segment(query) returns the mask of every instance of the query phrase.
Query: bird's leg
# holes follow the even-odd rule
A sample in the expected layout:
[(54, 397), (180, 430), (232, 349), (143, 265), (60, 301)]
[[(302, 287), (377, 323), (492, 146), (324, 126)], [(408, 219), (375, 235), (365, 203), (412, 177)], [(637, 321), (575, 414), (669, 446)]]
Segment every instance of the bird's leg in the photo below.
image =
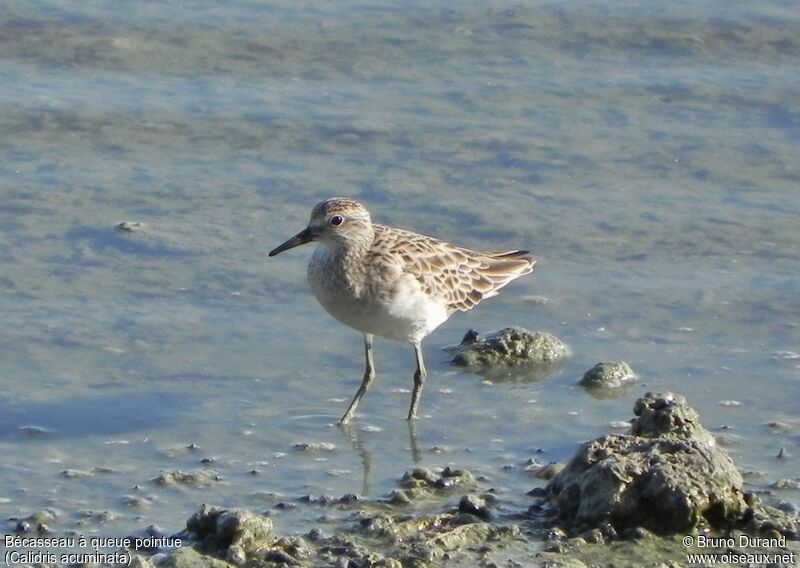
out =
[(413, 377), (414, 385), (412, 393), (411, 403), (407, 419), (411, 420), (416, 418), (420, 398), (421, 394), (427, 374), (424, 363), (420, 341), (415, 341), (411, 343), (413, 344), (416, 359), (417, 367)]
[(361, 399), (364, 395), (375, 376), (375, 372), (372, 349), (373, 339), (373, 334), (364, 333), (365, 357), (365, 370), (363, 380), (347, 410), (338, 422), (341, 425), (349, 423), (353, 416)]
[(422, 465), (422, 456), (419, 447), (418, 441), (417, 424), (417, 420), (407, 420), (407, 424), (409, 432), (409, 436), (411, 455), (414, 465)]

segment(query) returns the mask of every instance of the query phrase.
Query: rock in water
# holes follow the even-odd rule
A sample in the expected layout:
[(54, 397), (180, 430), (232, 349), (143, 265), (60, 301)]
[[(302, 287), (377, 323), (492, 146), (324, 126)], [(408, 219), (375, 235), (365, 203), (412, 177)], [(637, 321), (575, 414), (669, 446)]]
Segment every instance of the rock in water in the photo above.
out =
[(557, 505), (561, 517), (576, 530), (591, 529), (611, 524), (617, 532), (642, 527), (658, 534), (685, 534), (699, 525), (720, 528), (741, 522), (748, 508), (742, 489), (742, 477), (727, 454), (713, 443), (713, 438), (701, 426), (696, 412), (687, 405), (684, 398), (670, 393), (658, 394), (648, 393), (635, 403), (635, 413), (639, 416), (632, 426), (632, 435), (607, 435), (584, 444), (567, 465), (548, 485), (550, 500)]
[(460, 344), (445, 349), (454, 354), (450, 364), (463, 367), (473, 372), (482, 374), (503, 372), (529, 367), (551, 367), (563, 361), (569, 354), (568, 347), (558, 338), (548, 332), (532, 332), (520, 327), (508, 327), (482, 336), (473, 330), (469, 330)]

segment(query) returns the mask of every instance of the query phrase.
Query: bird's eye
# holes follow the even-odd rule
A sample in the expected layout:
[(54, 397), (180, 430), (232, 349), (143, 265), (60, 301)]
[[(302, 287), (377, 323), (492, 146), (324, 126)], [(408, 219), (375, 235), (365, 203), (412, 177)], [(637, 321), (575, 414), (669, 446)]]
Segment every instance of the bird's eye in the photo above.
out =
[(344, 218), (340, 215), (334, 215), (330, 217), (329, 222), (332, 226), (339, 226), (344, 222)]

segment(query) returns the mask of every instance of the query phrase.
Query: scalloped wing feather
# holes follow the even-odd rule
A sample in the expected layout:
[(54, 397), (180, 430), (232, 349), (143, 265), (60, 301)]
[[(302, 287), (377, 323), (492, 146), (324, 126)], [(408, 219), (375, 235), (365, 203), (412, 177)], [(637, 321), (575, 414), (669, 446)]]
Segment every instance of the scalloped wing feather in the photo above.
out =
[(375, 237), (372, 249), (381, 252), (379, 262), (400, 265), (403, 272), (412, 276), (418, 281), (423, 292), (433, 298), (440, 298), (450, 312), (470, 310), (482, 300), (496, 295), (500, 289), (516, 278), (531, 273), (536, 262), (526, 251), (518, 250), (482, 253), (454, 246), (434, 238), (403, 230), (374, 224)]

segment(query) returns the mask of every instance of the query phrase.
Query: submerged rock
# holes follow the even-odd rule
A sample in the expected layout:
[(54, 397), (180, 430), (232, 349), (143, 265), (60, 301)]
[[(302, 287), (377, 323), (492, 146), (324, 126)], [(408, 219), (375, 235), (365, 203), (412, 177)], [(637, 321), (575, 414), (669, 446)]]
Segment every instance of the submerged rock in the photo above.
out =
[(329, 442), (301, 442), (293, 444), (293, 448), (298, 452), (309, 453), (330, 452), (336, 450), (336, 445)]
[(460, 513), (469, 514), (487, 521), (491, 519), (491, 512), (486, 500), (480, 496), (472, 494), (466, 494), (461, 497), (458, 509)]
[(145, 226), (144, 223), (137, 221), (123, 221), (116, 224), (115, 227), (116, 230), (122, 232), (134, 232), (138, 231), (143, 230)]
[(775, 536), (784, 535), (800, 541), (800, 517), (796, 510), (784, 510), (761, 503), (757, 495), (749, 493), (744, 496), (751, 508), (752, 513), (742, 528), (748, 534)]
[(556, 475), (562, 471), (565, 466), (563, 464), (555, 462), (544, 464), (532, 459), (525, 463), (525, 471), (529, 473), (535, 478), (543, 480), (552, 480)]
[(584, 444), (567, 465), (552, 481), (548, 487), (550, 499), (558, 508), (561, 517), (575, 529), (585, 530), (609, 525), (617, 532), (642, 527), (661, 535), (684, 533), (701, 524), (716, 528), (731, 526), (742, 521), (748, 508), (742, 489), (742, 477), (727, 454), (713, 443), (713, 439), (701, 426), (696, 412), (687, 405), (684, 398), (670, 393), (660, 394), (648, 393), (636, 402), (634, 410), (638, 417), (632, 427), (632, 435), (607, 435)]
[(164, 472), (153, 479), (154, 483), (161, 486), (185, 485), (190, 486), (207, 486), (218, 480), (218, 475), (213, 470), (203, 470), (195, 472), (186, 472), (179, 470)]
[(447, 350), (453, 353), (451, 364), (464, 367), (478, 373), (493, 369), (505, 369), (537, 365), (551, 365), (559, 362), (566, 358), (569, 352), (567, 346), (555, 336), (546, 332), (532, 332), (520, 327), (509, 327), (482, 336), (473, 330), (469, 330), (459, 345), (448, 347)]
[(9, 519), (16, 522), (15, 528), (15, 532), (20, 533), (36, 533), (42, 535), (50, 533), (49, 527), (55, 520), (55, 515), (48, 511), (38, 511), (24, 518), (12, 517)]
[(594, 389), (616, 389), (629, 384), (634, 381), (637, 377), (628, 363), (624, 361), (613, 361), (611, 362), (600, 362), (595, 365), (585, 373), (579, 383), (582, 386)]
[(470, 488), (474, 486), (474, 477), (469, 471), (458, 469), (454, 469), (447, 466), (438, 473), (428, 468), (419, 467), (410, 472), (406, 472), (400, 480), (400, 484), (406, 491), (403, 493), (410, 498), (417, 496), (421, 492), (436, 490), (448, 490), (458, 487), (465, 488)]

